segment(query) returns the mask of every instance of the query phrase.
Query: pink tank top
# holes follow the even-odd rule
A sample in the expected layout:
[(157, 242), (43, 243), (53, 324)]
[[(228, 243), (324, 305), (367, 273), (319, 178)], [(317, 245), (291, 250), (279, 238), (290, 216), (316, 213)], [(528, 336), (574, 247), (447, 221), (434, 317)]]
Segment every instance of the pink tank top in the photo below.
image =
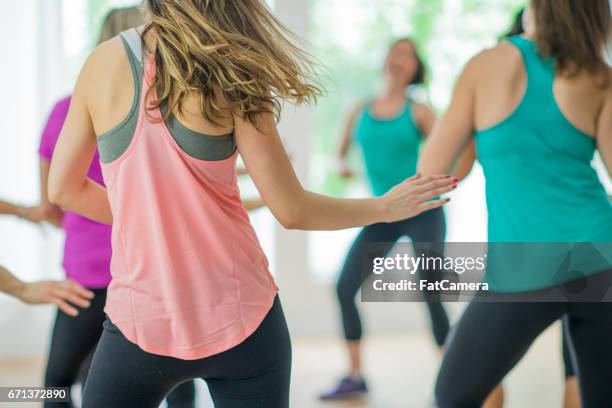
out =
[[(189, 360), (207, 357), (227, 350), (241, 343), (257, 329), (271, 307), (278, 289), (268, 269), (268, 263), (242, 204), (236, 182), (236, 153), (226, 160), (206, 161), (194, 158), (180, 148), (163, 121), (150, 120), (145, 113), (145, 98), (155, 72), (155, 59), (151, 55), (145, 61), (145, 79), (142, 87), (136, 129), (128, 148), (115, 161), (101, 165), (113, 215), (111, 280), (105, 312), (126, 338), (147, 352)], [(161, 118), (160, 109), (148, 111), (154, 119)]]

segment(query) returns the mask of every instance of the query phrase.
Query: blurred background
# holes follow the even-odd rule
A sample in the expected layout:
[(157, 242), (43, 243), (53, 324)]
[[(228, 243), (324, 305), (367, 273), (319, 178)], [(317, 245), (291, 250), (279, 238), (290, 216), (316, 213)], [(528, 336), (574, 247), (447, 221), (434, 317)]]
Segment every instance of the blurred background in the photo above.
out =
[[(334, 165), (335, 150), (346, 114), (358, 101), (369, 98), (380, 84), (380, 68), (389, 45), (395, 38), (409, 36), (416, 40), (430, 74), (426, 85), (416, 91), (416, 97), (428, 102), (441, 113), (447, 105), (455, 79), (465, 62), (479, 50), (495, 45), (510, 26), (517, 11), (526, 4), (526, 0), (298, 0), (268, 0), (279, 19), (306, 41), (307, 48), (321, 63), (328, 94), (315, 106), (295, 108), (286, 105), (280, 129), (301, 181), (312, 190), (338, 196), (363, 196), (369, 194), (364, 176), (348, 181), (336, 176)], [(60, 98), (69, 94), (82, 63), (97, 40), (103, 16), (114, 7), (140, 5), (138, 0), (23, 0), (1, 2), (0, 42), (3, 55), (0, 70), (4, 90), (0, 108), (0, 198), (29, 205), (38, 201), (38, 140), (52, 105)], [(265, 208), (250, 214), (277, 279), (294, 342), (293, 405), (298, 407), (337, 406), (316, 401), (317, 393), (345, 371), (334, 286), (336, 275), (357, 230), (307, 233), (283, 230)], [(362, 304), (367, 331), (366, 360), (374, 391), (369, 399), (349, 406), (388, 407), (425, 407), (431, 401), (432, 385), (439, 359), (430, 337), (424, 304)], [(53, 316), (53, 307), (30, 307), (0, 294), (0, 385), (39, 385)], [(57, 229), (45, 225), (38, 227), (7, 217), (0, 217), (0, 263), (25, 280), (61, 278), (62, 235)], [(536, 344), (523, 363), (509, 376), (509, 407), (543, 407), (560, 405), (562, 377), (558, 333), (553, 327)], [(486, 241), (486, 213), (483, 178), (478, 165), (454, 194), (452, 203), (447, 207), (448, 241)], [(202, 407), (209, 406), (203, 382), (198, 397)], [(245, 196), (256, 193), (253, 186), (246, 182), (240, 186)], [(460, 314), (462, 304), (449, 305), (453, 320)], [(351, 157), (354, 168), (361, 169), (360, 157)]]

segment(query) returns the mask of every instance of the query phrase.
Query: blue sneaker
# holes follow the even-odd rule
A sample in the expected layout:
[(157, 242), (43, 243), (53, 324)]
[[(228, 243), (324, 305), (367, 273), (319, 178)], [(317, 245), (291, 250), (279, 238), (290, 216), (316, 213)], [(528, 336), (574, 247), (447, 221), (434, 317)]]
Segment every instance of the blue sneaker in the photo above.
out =
[(346, 399), (360, 397), (368, 391), (365, 380), (362, 378), (356, 378), (352, 376), (345, 376), (336, 387), (331, 390), (320, 395), (321, 400)]

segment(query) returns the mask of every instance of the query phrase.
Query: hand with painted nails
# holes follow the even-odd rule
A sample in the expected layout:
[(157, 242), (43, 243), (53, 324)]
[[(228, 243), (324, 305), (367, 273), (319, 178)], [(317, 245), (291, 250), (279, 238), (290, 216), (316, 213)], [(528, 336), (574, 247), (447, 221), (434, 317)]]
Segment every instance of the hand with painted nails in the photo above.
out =
[(449, 202), (450, 198), (439, 199), (438, 197), (445, 193), (452, 191), (457, 187), (458, 178), (444, 175), (430, 176), (424, 177), (418, 174), (397, 185), (380, 198), (384, 205), (387, 216), (384, 222), (393, 222), (403, 220), (418, 215), (423, 212), (439, 207)]

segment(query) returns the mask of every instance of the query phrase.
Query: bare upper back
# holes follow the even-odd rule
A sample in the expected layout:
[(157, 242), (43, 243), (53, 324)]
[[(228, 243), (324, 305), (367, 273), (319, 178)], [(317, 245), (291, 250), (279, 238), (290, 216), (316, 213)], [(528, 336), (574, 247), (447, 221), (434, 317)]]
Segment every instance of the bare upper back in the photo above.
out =
[[(96, 134), (101, 135), (113, 129), (126, 118), (132, 106), (134, 99), (134, 80), (125, 48), (121, 39), (117, 36), (99, 45), (91, 54), (82, 73), (88, 107)], [(198, 104), (198, 96), (194, 94), (187, 97), (184, 106), (184, 112), (177, 115), (177, 119), (186, 127), (196, 132), (212, 136), (225, 135), (232, 131), (233, 125), (231, 119), (220, 119), (224, 126), (215, 126), (201, 116)]]
[[(496, 125), (508, 117), (517, 107), (525, 94), (527, 83), (527, 75), (524, 61), (519, 49), (511, 43), (504, 41), (495, 47), (479, 54), (470, 62), (472, 73), (475, 80), (475, 113), (474, 121), (477, 129), (484, 129)], [(557, 75), (554, 82), (553, 91), (557, 105), (568, 120), (577, 128), (588, 135), (595, 137), (599, 116), (606, 99), (612, 91), (611, 80), (605, 88), (599, 85), (601, 78), (597, 78), (584, 71), (572, 77), (561, 76)]]

